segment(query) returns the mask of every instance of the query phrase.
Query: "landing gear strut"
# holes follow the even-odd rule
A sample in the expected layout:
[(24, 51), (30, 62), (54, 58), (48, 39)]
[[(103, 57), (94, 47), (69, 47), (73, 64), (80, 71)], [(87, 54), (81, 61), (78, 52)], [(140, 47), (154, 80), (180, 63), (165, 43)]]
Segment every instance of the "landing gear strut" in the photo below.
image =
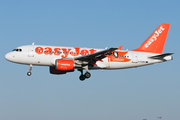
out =
[[(79, 78), (81, 81), (84, 81), (86, 78), (90, 78), (91, 77), (91, 74), (86, 70), (86, 73), (85, 74), (83, 74), (83, 69), (78, 69), (78, 71), (80, 71), (81, 72), (81, 74)], [(86, 68), (85, 68), (86, 69)]]
[(26, 73), (28, 74), (26, 75), (31, 76), (32, 72), (31, 74), (32, 66), (32, 64), (30, 64), (29, 68), (29, 72)]

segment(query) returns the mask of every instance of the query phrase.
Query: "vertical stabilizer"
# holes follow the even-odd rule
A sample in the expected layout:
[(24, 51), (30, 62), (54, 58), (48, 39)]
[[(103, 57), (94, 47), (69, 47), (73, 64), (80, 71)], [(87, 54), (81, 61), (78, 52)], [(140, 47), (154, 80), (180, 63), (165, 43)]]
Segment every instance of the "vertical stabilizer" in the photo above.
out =
[(132, 51), (148, 52), (153, 53), (163, 54), (162, 53), (166, 39), (170, 25), (171, 24), (162, 24), (150, 35), (140, 47)]

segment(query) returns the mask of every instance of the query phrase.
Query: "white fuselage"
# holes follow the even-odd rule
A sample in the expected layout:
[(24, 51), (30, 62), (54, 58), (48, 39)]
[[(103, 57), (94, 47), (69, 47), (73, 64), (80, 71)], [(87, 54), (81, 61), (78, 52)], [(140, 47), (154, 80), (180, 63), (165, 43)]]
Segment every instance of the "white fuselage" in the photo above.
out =
[[(32, 65), (42, 66), (50, 66), (49, 68), (51, 74), (57, 74), (55, 75), (65, 74), (68, 72), (72, 72), (76, 69), (81, 72), (79, 79), (82, 81), (91, 77), (91, 74), (87, 70), (94, 69), (122, 69), (143, 66), (167, 61), (172, 60), (172, 53), (166, 53), (162, 54), (164, 46), (170, 25), (171, 24), (166, 24), (162, 23), (140, 46), (138, 48), (131, 51), (127, 51), (121, 50), (122, 46), (105, 49), (86, 48), (72, 47), (54, 46), (36, 45), (32, 44), (32, 45), (21, 46), (15, 49), (11, 52), (5, 55), (5, 58), (10, 61), (21, 64), (25, 64), (29, 65), (29, 72), (26, 74), (29, 76), (31, 75)], [(83, 74), (84, 69), (87, 71)]]
[[(73, 60), (76, 57), (94, 53), (102, 50), (104, 49), (86, 48), (67, 47), (57, 46), (52, 46), (34, 45), (28, 45), (24, 46), (16, 47), (15, 51), (10, 52), (6, 54), (5, 58), (10, 61), (13, 62), (22, 64), (44, 66), (54, 66), (55, 64), (55, 60), (58, 59), (69, 59)], [(150, 56), (159, 55), (159, 54), (143, 52), (131, 51), (116, 50), (118, 51), (114, 51), (115, 53), (105, 58), (101, 60), (103, 61), (97, 61), (96, 64), (97, 66), (90, 67), (89, 69), (119, 69), (135, 67), (147, 65), (167, 61), (172, 59), (172, 57), (171, 56), (167, 56), (162, 59), (153, 59), (149, 58)]]

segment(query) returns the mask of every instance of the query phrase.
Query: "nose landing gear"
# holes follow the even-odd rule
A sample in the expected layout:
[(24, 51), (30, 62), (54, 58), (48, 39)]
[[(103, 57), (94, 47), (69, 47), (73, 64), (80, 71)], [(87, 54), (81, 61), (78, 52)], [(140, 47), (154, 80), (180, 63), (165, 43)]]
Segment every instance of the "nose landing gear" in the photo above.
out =
[(30, 76), (31, 76), (32, 73), (31, 72), (27, 72), (27, 75)]
[(31, 72), (32, 68), (32, 64), (30, 64), (29, 68), (29, 72), (27, 72), (27, 75), (30, 76), (33, 74)]

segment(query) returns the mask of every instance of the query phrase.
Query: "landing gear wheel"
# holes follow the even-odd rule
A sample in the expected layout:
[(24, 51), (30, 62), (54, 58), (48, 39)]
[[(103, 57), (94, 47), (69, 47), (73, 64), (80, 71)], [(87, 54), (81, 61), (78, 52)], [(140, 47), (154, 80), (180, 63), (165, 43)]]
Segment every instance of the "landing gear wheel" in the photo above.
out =
[(29, 72), (27, 74), (28, 76), (32, 76), (30, 75), (33, 73)]
[(86, 77), (84, 75), (80, 75), (79, 79), (82, 81), (84, 81)]
[(92, 75), (88, 72), (86, 72), (84, 76), (87, 78), (90, 78), (91, 76)]
[(30, 64), (29, 67), (29, 72), (26, 73), (28, 74), (26, 75), (31, 76), (32, 72), (31, 74), (32, 67), (32, 64)]

